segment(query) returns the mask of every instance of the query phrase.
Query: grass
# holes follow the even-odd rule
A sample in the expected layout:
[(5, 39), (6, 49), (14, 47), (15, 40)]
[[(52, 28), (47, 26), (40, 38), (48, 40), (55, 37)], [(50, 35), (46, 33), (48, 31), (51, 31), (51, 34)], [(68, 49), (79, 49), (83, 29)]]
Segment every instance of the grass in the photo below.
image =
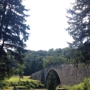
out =
[[(26, 88), (35, 88), (35, 87), (38, 87), (38, 86), (43, 87), (44, 85), (39, 80), (34, 80), (30, 78), (30, 76), (25, 76), (23, 78), (19, 78), (19, 76), (12, 76), (10, 79), (6, 79), (2, 81), (2, 82), (5, 82), (5, 84), (7, 83), (8, 85), (6, 85), (6, 86), (4, 85), (4, 86), (1, 86), (5, 88), (3, 90), (12, 90), (13, 86), (12, 85), (15, 84), (18, 88), (25, 88), (26, 87)], [(0, 81), (1, 82), (1, 81)], [(4, 86), (5, 86), (5, 87)], [(1, 87), (0, 87), (1, 88)], [(1, 89), (0, 90), (1, 90)]]
[(7, 80), (7, 79), (5, 80), (9, 82), (13, 82), (24, 81), (32, 81), (37, 82), (37, 80), (30, 79), (30, 76), (23, 76), (23, 78), (19, 78), (19, 76), (12, 76), (11, 78)]
[(15, 82), (18, 82), (19, 80), (19, 76), (14, 76), (9, 79), (5, 81), (13, 82), (11, 81)]
[(14, 90), (12, 88), (14, 87), (8, 87), (8, 89), (3, 89), (6, 90)]

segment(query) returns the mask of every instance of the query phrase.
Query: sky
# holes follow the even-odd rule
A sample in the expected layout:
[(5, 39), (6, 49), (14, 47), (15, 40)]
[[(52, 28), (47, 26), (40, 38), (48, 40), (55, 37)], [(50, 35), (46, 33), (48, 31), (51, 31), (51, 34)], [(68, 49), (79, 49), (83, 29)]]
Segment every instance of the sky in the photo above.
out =
[(71, 0), (26, 0), (22, 3), (24, 3), (27, 9), (30, 9), (28, 13), (31, 16), (27, 18), (27, 24), (31, 25), (30, 26), (30, 33), (29, 31), (30, 35), (28, 41), (26, 42), (27, 48), (27, 49), (32, 50), (36, 50), (34, 51), (41, 50), (48, 50), (52, 48), (55, 49), (68, 47), (67, 41), (68, 42), (72, 42), (73, 40), (72, 38), (65, 29), (66, 29), (68, 24), (67, 23), (66, 13), (66, 9), (70, 7), (70, 4)]

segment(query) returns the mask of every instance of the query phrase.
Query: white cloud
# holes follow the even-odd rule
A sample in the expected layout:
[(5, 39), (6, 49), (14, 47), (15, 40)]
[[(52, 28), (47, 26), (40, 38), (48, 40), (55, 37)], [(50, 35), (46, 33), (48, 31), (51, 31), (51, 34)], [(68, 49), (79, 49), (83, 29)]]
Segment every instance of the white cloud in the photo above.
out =
[(30, 30), (31, 28), (30, 32), (31, 34), (28, 41), (27, 40), (27, 45), (28, 47), (26, 48), (33, 50), (38, 50), (42, 49), (43, 50), (47, 50), (51, 48), (55, 48), (53, 49), (59, 48), (63, 48), (68, 46), (67, 41), (72, 41), (72, 38), (67, 34), (69, 33), (65, 31), (65, 29), (67, 25), (66, 16), (65, 17), (66, 12), (66, 8), (70, 6), (70, 0), (61, 0), (63, 1), (59, 0), (28, 0), (24, 1), (24, 3), (28, 9), (29, 7), (30, 9), (31, 10), (27, 13), (31, 15), (30, 16), (27, 20), (27, 24), (28, 22), (30, 25)]

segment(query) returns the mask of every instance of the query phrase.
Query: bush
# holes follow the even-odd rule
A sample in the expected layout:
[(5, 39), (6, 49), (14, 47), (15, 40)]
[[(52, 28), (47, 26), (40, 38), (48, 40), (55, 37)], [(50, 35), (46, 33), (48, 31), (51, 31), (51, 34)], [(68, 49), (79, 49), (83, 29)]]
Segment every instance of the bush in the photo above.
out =
[(26, 85), (26, 88), (29, 89), (31, 88), (30, 85)]
[(26, 87), (24, 86), (17, 86), (18, 89), (26, 89)]
[(1, 81), (0, 79), (0, 89), (3, 90), (3, 88), (7, 88), (6, 89), (10, 87), (12, 88), (13, 85), (17, 85), (15, 86), (19, 89), (26, 89), (37, 88), (41, 88), (45, 86), (39, 81), (37, 80), (31, 80), (29, 79), (30, 77), (29, 78), (28, 76), (28, 80), (26, 76), (25, 79), (22, 79), (19, 81), (18, 77), (12, 77), (14, 78), (10, 78), (9, 80), (5, 80)]
[(85, 78), (84, 81), (84, 90), (90, 90), (90, 78)]
[(0, 81), (0, 88), (3, 88), (1, 89), (6, 88), (9, 86), (9, 82), (5, 81)]

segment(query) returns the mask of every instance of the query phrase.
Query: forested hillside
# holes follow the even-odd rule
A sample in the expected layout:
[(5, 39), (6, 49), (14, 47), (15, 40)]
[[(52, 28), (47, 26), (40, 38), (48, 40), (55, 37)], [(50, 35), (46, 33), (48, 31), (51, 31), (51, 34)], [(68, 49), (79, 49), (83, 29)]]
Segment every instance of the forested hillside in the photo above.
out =
[(47, 51), (40, 50), (38, 51), (33, 51), (29, 50), (25, 55), (24, 62), (25, 66), (24, 73), (25, 75), (29, 75), (37, 71), (47, 67), (51, 65), (61, 64), (66, 63), (70, 63), (74, 62), (70, 60), (70, 53), (71, 55), (70, 50), (71, 52), (70, 47), (69, 49), (68, 47), (63, 49), (59, 48), (54, 50), (55, 49), (50, 49)]

